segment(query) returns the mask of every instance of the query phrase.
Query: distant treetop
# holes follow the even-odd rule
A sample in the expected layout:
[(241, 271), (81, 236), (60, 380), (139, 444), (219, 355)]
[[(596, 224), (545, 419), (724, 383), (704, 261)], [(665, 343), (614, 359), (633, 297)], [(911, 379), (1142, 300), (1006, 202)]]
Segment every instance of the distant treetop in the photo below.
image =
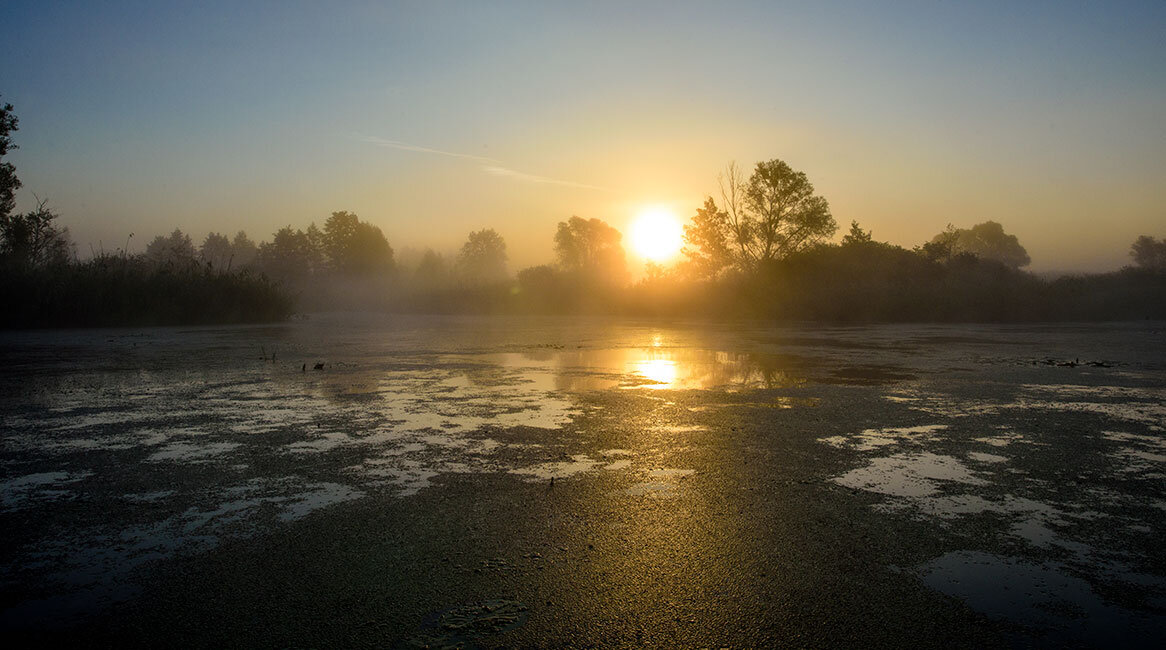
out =
[(832, 236), (838, 228), (825, 198), (814, 194), (814, 188), (805, 173), (794, 170), (781, 159), (758, 162), (751, 176), (746, 180), (734, 162), (730, 164), (720, 179), (722, 207), (718, 208), (711, 197), (707, 199), (690, 226), (685, 227), (685, 252), (694, 268), (706, 275), (730, 267), (743, 271), (752, 271), (805, 249)]
[(1031, 261), (1029, 255), (1016, 236), (1005, 233), (1000, 223), (990, 220), (973, 226), (969, 229), (958, 229), (950, 225), (945, 231), (940, 233), (933, 238), (929, 250), (941, 256), (945, 253), (947, 257), (964, 253), (973, 255), (981, 259), (997, 261), (1011, 268), (1017, 269), (1028, 265)]

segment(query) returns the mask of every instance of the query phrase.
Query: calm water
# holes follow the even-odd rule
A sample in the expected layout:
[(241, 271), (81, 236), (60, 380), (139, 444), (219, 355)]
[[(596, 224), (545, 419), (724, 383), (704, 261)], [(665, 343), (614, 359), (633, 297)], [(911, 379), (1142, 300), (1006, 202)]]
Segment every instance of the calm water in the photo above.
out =
[[(830, 417), (830, 428), (807, 441), (826, 469), (821, 489), (844, 489), (868, 503), (871, 518), (903, 518), (950, 535), (950, 546), (923, 564), (892, 568), (991, 617), (1101, 644), (1117, 629), (1156, 630), (1166, 610), (1166, 576), (1157, 543), (1166, 531), (1166, 373), (1163, 325), (790, 327), (631, 323), (594, 320), (321, 315), (281, 326), (6, 333), (1, 335), (0, 514), (5, 626), (16, 626), (87, 614), (134, 595), (154, 565), (206, 552), (229, 540), (273, 534), (336, 504), (371, 499), (410, 499), (462, 474), (495, 474), (516, 482), (609, 481), (627, 498), (684, 501), (716, 467), (678, 466), (663, 444), (699, 445), (734, 433), (711, 424), (726, 412), (783, 412), (783, 422)], [(636, 422), (645, 442), (620, 449), (592, 443), (594, 430), (611, 420), (602, 397), (613, 394), (671, 407)], [(861, 397), (879, 407), (848, 408)]]

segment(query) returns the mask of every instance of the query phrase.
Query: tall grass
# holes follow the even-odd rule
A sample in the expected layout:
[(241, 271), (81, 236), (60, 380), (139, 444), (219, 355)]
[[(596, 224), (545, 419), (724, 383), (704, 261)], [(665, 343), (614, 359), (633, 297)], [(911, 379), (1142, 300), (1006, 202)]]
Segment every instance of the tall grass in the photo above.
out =
[(284, 288), (264, 276), (247, 271), (227, 272), (215, 270), (193, 262), (175, 265), (157, 265), (138, 257), (104, 255), (93, 259), (43, 267), (11, 267), (0, 270), (0, 328), (178, 325), (262, 322), (282, 320), (290, 316), (295, 306), (294, 297)]

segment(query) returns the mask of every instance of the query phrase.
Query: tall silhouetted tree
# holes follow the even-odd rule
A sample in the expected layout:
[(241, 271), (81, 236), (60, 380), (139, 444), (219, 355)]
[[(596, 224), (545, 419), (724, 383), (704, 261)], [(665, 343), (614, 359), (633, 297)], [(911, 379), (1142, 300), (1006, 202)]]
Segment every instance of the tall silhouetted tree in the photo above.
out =
[(258, 247), (246, 234), (243, 230), (239, 230), (231, 241), (231, 268), (244, 268), (253, 264), (256, 260), (258, 256)]
[[(833, 235), (837, 228), (826, 200), (814, 194), (814, 189), (805, 173), (795, 171), (782, 161), (776, 159), (758, 163), (747, 181), (733, 162), (720, 180), (723, 210), (718, 209), (710, 198), (702, 210), (714, 217), (705, 219), (686, 230), (686, 243), (710, 259), (717, 259), (716, 247), (723, 242), (737, 267), (743, 270), (752, 270), (800, 251)], [(706, 253), (702, 247), (712, 245)]]
[(0, 217), (0, 260), (6, 265), (27, 268), (50, 266), (66, 263), (72, 256), (72, 245), (69, 238), (67, 228), (57, 228), (54, 223), (58, 215), (47, 207), (47, 200), (40, 200), (35, 210), (22, 214), (5, 214)]
[(1138, 267), (1159, 271), (1166, 270), (1166, 239), (1159, 241), (1149, 235), (1141, 235), (1131, 246), (1130, 255)]
[(1028, 265), (1031, 261), (1026, 251), (1015, 236), (1006, 234), (1001, 224), (993, 221), (987, 221), (967, 229), (957, 229), (950, 225), (945, 231), (935, 236), (930, 243), (932, 247), (931, 252), (933, 256), (939, 256), (946, 252), (948, 257), (964, 254), (970, 254), (982, 259), (995, 261), (1015, 269)]
[(313, 251), (309, 238), (303, 230), (294, 229), (289, 225), (276, 231), (271, 242), (262, 242), (258, 248), (258, 262), (263, 271), (273, 278), (285, 281), (298, 281), (310, 275), (315, 269), (313, 262), (316, 256)]
[(573, 215), (568, 221), (559, 223), (555, 238), (555, 250), (560, 266), (565, 270), (589, 279), (613, 283), (623, 282), (627, 276), (625, 253), (621, 243), (622, 237), (620, 232), (599, 219), (584, 219)]
[(684, 237), (685, 245), (681, 252), (688, 258), (684, 266), (688, 274), (699, 279), (714, 279), (734, 263), (728, 239), (730, 231), (728, 224), (728, 215), (725, 211), (718, 209), (712, 198), (707, 197), (703, 207), (698, 208), (691, 224), (684, 226)]
[(313, 221), (303, 233), (306, 238), (308, 267), (312, 274), (321, 274), (327, 272), (329, 264), (327, 249), (327, 240), (325, 235)]
[(199, 247), (199, 258), (203, 263), (216, 270), (226, 270), (232, 263), (232, 249), (230, 241), (225, 235), (215, 232), (210, 232)]
[(196, 252), (190, 237), (177, 228), (168, 236), (157, 235), (147, 246), (145, 252), (146, 258), (157, 265), (186, 265), (196, 261)]
[(393, 250), (380, 229), (370, 224), (360, 221), (356, 215), (345, 211), (335, 212), (326, 220), (323, 231), (323, 240), (332, 266), (335, 270), (345, 273), (380, 273), (393, 271)]
[(14, 165), (2, 160), (9, 150), (18, 147), (12, 143), (10, 134), (18, 129), (18, 119), (13, 112), (13, 105), (4, 103), (0, 108), (0, 218), (7, 218), (15, 206), (14, 194), (22, 185), (16, 174)]
[(39, 200), (36, 209), (24, 214), (12, 214), (15, 204), (15, 191), (23, 185), (16, 175), (14, 165), (2, 160), (9, 150), (17, 148), (12, 142), (10, 134), (18, 129), (18, 119), (13, 112), (12, 104), (3, 104), (0, 108), (0, 259), (7, 265), (22, 267), (36, 267), (63, 263), (71, 257), (72, 249), (67, 229), (59, 228), (53, 223), (59, 216), (47, 207), (47, 200)]
[(872, 235), (871, 231), (863, 231), (857, 221), (853, 221), (848, 234), (844, 236), (841, 243), (845, 246), (868, 243), (872, 243)]
[(463, 281), (473, 284), (493, 283), (503, 280), (507, 277), (506, 264), (507, 258), (506, 245), (502, 237), (492, 229), (483, 229), (469, 234), (458, 255), (457, 262), (458, 271)]

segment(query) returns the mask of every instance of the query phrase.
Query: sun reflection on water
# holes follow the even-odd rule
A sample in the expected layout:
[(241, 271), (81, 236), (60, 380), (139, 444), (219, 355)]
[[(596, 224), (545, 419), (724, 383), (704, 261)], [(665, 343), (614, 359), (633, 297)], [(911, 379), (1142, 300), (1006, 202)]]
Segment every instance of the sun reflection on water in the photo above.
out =
[(676, 383), (678, 372), (677, 364), (675, 360), (668, 358), (646, 358), (629, 364), (632, 371), (652, 382), (643, 387), (654, 389), (669, 389)]
[(656, 335), (643, 342), (643, 347), (544, 350), (498, 353), (476, 356), (475, 360), (492, 362), (530, 387), (546, 390), (575, 391), (609, 390), (614, 388), (664, 390), (697, 390), (720, 387), (728, 389), (785, 387), (800, 385), (804, 380), (787, 358), (684, 347), (671, 347), (663, 337)]

